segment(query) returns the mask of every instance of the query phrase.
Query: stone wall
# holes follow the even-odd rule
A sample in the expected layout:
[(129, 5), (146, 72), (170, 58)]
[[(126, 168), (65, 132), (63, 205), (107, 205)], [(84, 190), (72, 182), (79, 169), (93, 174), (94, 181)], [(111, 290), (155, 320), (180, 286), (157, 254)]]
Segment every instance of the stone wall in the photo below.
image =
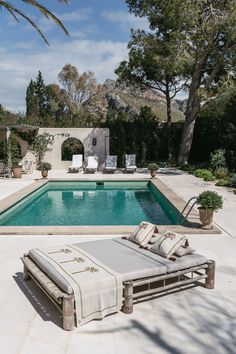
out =
[[(63, 142), (69, 138), (76, 138), (80, 140), (84, 146), (84, 157), (85, 165), (87, 162), (87, 157), (89, 156), (98, 155), (99, 167), (101, 170), (104, 166), (107, 155), (109, 155), (109, 129), (105, 128), (40, 128), (38, 133), (42, 134), (46, 132), (54, 136), (54, 143), (50, 152), (45, 154), (44, 161), (51, 163), (53, 169), (67, 169), (71, 165), (71, 161), (62, 161), (61, 149)], [(94, 142), (97, 145), (93, 145)], [(96, 141), (93, 140), (96, 139)]]

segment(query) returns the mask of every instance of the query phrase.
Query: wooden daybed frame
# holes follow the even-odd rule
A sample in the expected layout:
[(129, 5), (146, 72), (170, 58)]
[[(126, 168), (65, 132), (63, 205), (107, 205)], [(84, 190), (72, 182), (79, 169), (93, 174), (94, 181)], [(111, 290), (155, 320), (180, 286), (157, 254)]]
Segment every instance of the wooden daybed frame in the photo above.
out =
[[(131, 281), (123, 281), (123, 304), (122, 311), (127, 314), (133, 313), (133, 302), (139, 298), (146, 297), (178, 287), (187, 285), (204, 280), (204, 286), (208, 289), (213, 289), (215, 280), (215, 262), (212, 260), (208, 260), (203, 264), (162, 275), (148, 277), (140, 279), (135, 279)], [(52, 279), (47, 276), (27, 254), (21, 258), (24, 266), (24, 280), (28, 280), (32, 279), (38, 285), (54, 304), (62, 314), (63, 318), (63, 329), (69, 331), (74, 329), (76, 324), (75, 317), (75, 306), (74, 295), (69, 295), (55, 284)]]

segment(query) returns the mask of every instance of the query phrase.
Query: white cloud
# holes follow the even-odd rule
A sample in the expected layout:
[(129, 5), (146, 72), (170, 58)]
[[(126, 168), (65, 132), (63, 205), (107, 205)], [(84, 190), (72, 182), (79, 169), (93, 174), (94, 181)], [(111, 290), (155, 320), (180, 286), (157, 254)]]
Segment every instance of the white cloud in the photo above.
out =
[[(83, 8), (79, 8), (76, 10), (69, 12), (65, 12), (62, 14), (54, 13), (55, 16), (67, 27), (68, 24), (81, 24), (81, 22), (85, 21), (90, 19), (90, 15), (91, 15), (93, 11), (91, 7), (87, 7)], [(45, 33), (50, 31), (56, 28), (56, 25), (54, 21), (50, 19), (48, 19), (44, 16), (40, 16), (39, 21), (36, 16), (34, 16), (30, 15), (30, 18), (34, 20), (42, 31)], [(28, 22), (24, 27), (25, 30), (32, 30), (32, 27)]]
[(68, 22), (80, 22), (80, 21), (89, 19), (93, 11), (93, 9), (89, 7), (85, 7), (87, 8), (79, 8), (75, 11), (69, 12), (63, 12), (65, 13), (58, 15), (60, 14), (55, 15), (62, 21)]
[(104, 11), (101, 16), (110, 22), (114, 23), (119, 24), (120, 28), (124, 31), (130, 30), (131, 28), (135, 29), (148, 30), (149, 26), (148, 25), (148, 20), (145, 18), (136, 17), (132, 14), (128, 13), (124, 11)]
[(102, 40), (98, 41), (82, 39), (78, 40), (74, 39), (69, 42), (58, 42), (40, 50), (28, 51), (22, 51), (18, 50), (20, 44), (18, 43), (15, 48), (8, 46), (1, 48), (0, 75), (0, 103), (7, 108), (16, 111), (21, 111), (25, 110), (25, 98), (26, 88), (31, 78), (36, 78), (38, 70), (42, 71), (46, 84), (58, 82), (57, 77), (59, 72), (66, 63), (70, 63), (78, 68), (81, 73), (89, 70), (94, 72), (99, 82), (103, 82), (107, 78), (115, 78), (114, 70), (123, 59), (127, 58), (127, 43), (121, 42), (115, 42)]

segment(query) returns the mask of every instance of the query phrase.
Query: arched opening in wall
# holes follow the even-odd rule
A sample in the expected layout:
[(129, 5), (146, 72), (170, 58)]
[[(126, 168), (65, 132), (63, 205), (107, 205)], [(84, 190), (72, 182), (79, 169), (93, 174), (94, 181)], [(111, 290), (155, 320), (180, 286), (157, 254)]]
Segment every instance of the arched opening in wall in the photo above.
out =
[(64, 141), (61, 147), (61, 157), (62, 161), (72, 161), (72, 156), (76, 154), (80, 154), (84, 155), (84, 147), (82, 143), (79, 139), (75, 138), (71, 137), (73, 138), (68, 138), (68, 139)]

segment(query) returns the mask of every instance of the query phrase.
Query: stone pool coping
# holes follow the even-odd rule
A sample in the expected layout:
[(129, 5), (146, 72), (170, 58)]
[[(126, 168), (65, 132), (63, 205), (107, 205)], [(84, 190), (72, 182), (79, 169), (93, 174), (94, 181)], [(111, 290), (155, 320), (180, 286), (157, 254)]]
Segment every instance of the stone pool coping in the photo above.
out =
[[(136, 225), (121, 225), (117, 226), (0, 226), (0, 235), (30, 235), (34, 234), (41, 235), (87, 235), (91, 234), (96, 235), (111, 235), (130, 234)], [(162, 225), (158, 226), (159, 231), (162, 232), (169, 230), (186, 234), (219, 234), (222, 232), (213, 223), (211, 229), (202, 229), (197, 209), (193, 208), (189, 216), (188, 215), (186, 226), (176, 225)], [(63, 182), (67, 182), (70, 180), (52, 178), (50, 179), (42, 179), (36, 180), (28, 186), (23, 188), (12, 195), (2, 200), (1, 199), (0, 214), (21, 200), (48, 183), (49, 182), (54, 182), (58, 181)], [(126, 181), (131, 182), (150, 181), (153, 185), (157, 187), (161, 194), (163, 194), (174, 207), (178, 211), (181, 213), (187, 202), (179, 196), (169, 187), (157, 178), (151, 179), (143, 178), (145, 179), (134, 179)], [(104, 181), (121, 182), (126, 182), (124, 179), (118, 179), (120, 178), (110, 180), (104, 177)], [(83, 178), (85, 179), (73, 179), (73, 181), (83, 182), (92, 181), (89, 179)]]

